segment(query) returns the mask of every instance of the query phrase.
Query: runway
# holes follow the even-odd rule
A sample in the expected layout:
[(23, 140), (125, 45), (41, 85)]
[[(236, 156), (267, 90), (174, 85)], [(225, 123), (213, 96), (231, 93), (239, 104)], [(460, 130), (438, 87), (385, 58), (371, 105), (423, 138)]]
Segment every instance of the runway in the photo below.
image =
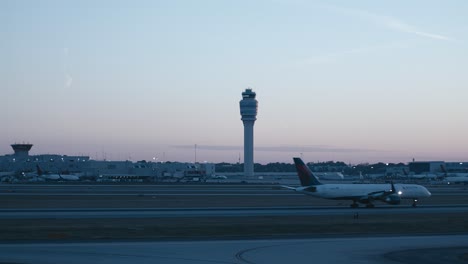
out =
[[(59, 183), (55, 184), (6, 184), (0, 185), (0, 199), (7, 202), (0, 202), (0, 209), (21, 209), (42, 208), (46, 209), (59, 208), (81, 209), (98, 208), (218, 208), (257, 207), (285, 207), (332, 206), (349, 207), (351, 201), (339, 201), (314, 198), (285, 189), (278, 185), (264, 184), (168, 184), (162, 185), (156, 184), (146, 185), (115, 184), (111, 185), (99, 184), (95, 185), (85, 184), (70, 184)], [(420, 200), (419, 205), (468, 205), (468, 190), (463, 186), (436, 186), (428, 188), (434, 194), (428, 199)], [(403, 199), (402, 206), (409, 206), (412, 201)], [(386, 207), (384, 203), (377, 203), (377, 207)]]
[[(119, 184), (94, 185), (86, 184), (63, 184), (0, 184), (0, 196), (5, 195), (35, 195), (39, 196), (50, 195), (74, 195), (78, 196), (83, 195), (158, 195), (246, 195), (290, 195), (294, 193), (289, 190), (283, 189), (280, 185), (264, 184), (167, 184), (163, 185), (159, 184), (147, 184), (143, 185)], [(463, 185), (439, 186), (428, 186), (429, 191), (434, 194), (449, 195), (468, 195), (468, 188)]]
[(68, 184), (59, 183), (55, 184), (8, 184), (0, 185), (0, 240), (45, 240), (56, 239), (70, 241), (85, 239), (93, 240), (110, 239), (197, 239), (233, 237), (294, 236), (305, 234), (314, 236), (328, 234), (389, 234), (393, 233), (410, 234), (432, 234), (465, 232), (468, 213), (468, 197), (464, 186), (434, 186), (431, 190), (433, 197), (420, 201), (417, 208), (411, 208), (412, 200), (404, 200), (401, 205), (394, 206), (375, 202), (375, 208), (349, 208), (351, 201), (342, 201), (314, 198), (281, 188), (277, 185), (259, 184), (190, 184), (142, 185), (118, 184), (110, 185)]
[(8, 185), (0, 185), (0, 197), (8, 203), (0, 203), (0, 219), (69, 219), (104, 218), (114, 219), (123, 217), (127, 218), (202, 217), (234, 217), (285, 216), (319, 216), (348, 215), (352, 213), (358, 213), (362, 215), (430, 214), (437, 213), (468, 213), (468, 191), (462, 186), (436, 186), (430, 190), (434, 195), (417, 208), (411, 208), (409, 202), (404, 201), (398, 206), (391, 206), (381, 203), (376, 203), (377, 208), (349, 208), (349, 202), (329, 200), (314, 198), (283, 189), (279, 185), (239, 184), (193, 184), (141, 185), (121, 184), (101, 185), (79, 184), (12, 184)]
[(362, 216), (369, 215), (385, 215), (408, 214), (416, 215), (421, 214), (429, 214), (468, 213), (468, 206), (448, 205), (450, 206), (422, 206), (417, 208), (407, 207), (395, 207), (387, 206), (376, 208), (357, 208), (335, 207), (271, 207), (267, 208), (263, 207), (251, 208), (150, 208), (142, 209), (123, 208), (115, 209), (107, 208), (85, 209), (0, 209), (0, 219), (85, 219), (104, 218), (108, 219), (123, 218), (165, 218), (169, 217), (173, 218), (204, 217), (248, 217), (271, 216), (326, 216), (349, 215), (357, 213)]
[(183, 242), (172, 241), (158, 242), (121, 242), (99, 243), (64, 243), (22, 244), (0, 244), (0, 263), (22, 263), (27, 264), (40, 263), (44, 264), (55, 263), (100, 263), (105, 264), (138, 263), (193, 264), (257, 264), (312, 263), (316, 264), (329, 263), (371, 263), (380, 264), (403, 263), (467, 263), (462, 258), (468, 251), (468, 235), (457, 235), (449, 236), (442, 236), (396, 236), (374, 237), (335, 238), (295, 239), (248, 240), (187, 241)]

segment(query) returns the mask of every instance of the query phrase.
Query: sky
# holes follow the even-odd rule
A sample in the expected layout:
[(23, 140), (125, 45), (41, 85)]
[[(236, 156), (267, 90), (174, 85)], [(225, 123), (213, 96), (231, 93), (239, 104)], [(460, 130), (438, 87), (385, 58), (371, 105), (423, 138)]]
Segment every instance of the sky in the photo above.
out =
[(419, 160), (468, 161), (468, 15), (468, 0), (433, 1), (429, 0), (361, 1), (245, 0), (97, 1), (0, 0), (0, 127), (0, 155), (13, 153), (9, 144), (27, 142), (34, 144), (30, 154), (89, 155), (92, 159), (203, 162), (243, 162), (243, 129), (239, 109), (242, 92), (249, 87), (256, 92), (259, 105), (255, 131), (255, 162), (265, 164), (271, 162), (292, 162), (292, 157), (301, 156), (306, 161), (343, 161), (347, 163), (406, 162)]

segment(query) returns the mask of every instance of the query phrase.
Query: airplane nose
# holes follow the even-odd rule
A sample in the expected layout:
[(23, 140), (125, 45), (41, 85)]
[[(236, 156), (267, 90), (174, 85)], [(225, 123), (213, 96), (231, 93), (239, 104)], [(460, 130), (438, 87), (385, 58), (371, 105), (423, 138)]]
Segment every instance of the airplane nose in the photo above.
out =
[(430, 197), (431, 196), (431, 192), (429, 192), (426, 188), (426, 193), (427, 197)]

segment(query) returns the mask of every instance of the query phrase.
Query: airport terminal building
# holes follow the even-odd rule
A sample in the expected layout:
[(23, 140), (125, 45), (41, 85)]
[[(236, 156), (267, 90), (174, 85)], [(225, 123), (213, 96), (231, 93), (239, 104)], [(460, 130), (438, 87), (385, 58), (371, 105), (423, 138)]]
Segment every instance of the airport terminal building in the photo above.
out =
[(127, 181), (132, 181), (136, 182), (168, 180), (179, 181), (199, 181), (215, 174), (215, 165), (211, 163), (199, 163), (195, 164), (191, 163), (171, 162), (150, 162), (144, 161), (133, 162), (128, 160), (124, 161), (93, 160), (88, 156), (73, 156), (53, 154), (29, 155), (29, 152), (33, 145), (24, 143), (22, 144), (11, 144), (15, 154), (0, 156), (0, 171), (2, 178), (9, 177), (6, 181), (10, 180), (15, 181), (36, 181), (41, 180), (39, 171), (45, 174), (64, 175), (71, 175), (82, 180), (97, 181), (110, 181), (114, 182)]
[(419, 161), (417, 162), (410, 162), (409, 165), (409, 171), (415, 173), (413, 174), (432, 173), (437, 173), (442, 172), (442, 166), (446, 166), (444, 161)]
[(454, 162), (434, 161), (419, 161), (415, 162), (409, 162), (409, 171), (415, 174), (432, 173), (456, 172), (468, 172), (468, 162)]

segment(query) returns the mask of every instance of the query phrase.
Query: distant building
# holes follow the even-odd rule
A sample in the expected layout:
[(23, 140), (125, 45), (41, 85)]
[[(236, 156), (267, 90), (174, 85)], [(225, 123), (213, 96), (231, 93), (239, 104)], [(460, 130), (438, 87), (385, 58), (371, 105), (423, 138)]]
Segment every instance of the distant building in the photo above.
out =
[(11, 144), (15, 154), (0, 156), (0, 172), (8, 172), (7, 175), (15, 174), (19, 181), (27, 180), (26, 175), (35, 175), (30, 177), (37, 177), (37, 169), (39, 167), (44, 173), (57, 174), (69, 174), (80, 175), (81, 179), (105, 181), (159, 181), (165, 177), (168, 178), (188, 179), (193, 178), (203, 179), (215, 174), (215, 164), (209, 163), (203, 163), (199, 164), (175, 162), (156, 163), (142, 160), (137, 162), (128, 161), (107, 161), (91, 160), (89, 156), (73, 156), (53, 154), (33, 155), (28, 155), (33, 144)]
[(445, 162), (443, 161), (420, 161), (416, 162), (412, 162), (408, 163), (409, 171), (415, 174), (432, 173), (437, 173), (442, 172), (442, 168), (445, 164)]
[(445, 165), (446, 170), (449, 172), (468, 172), (468, 162), (446, 162)]
[(83, 164), (90, 160), (89, 156), (73, 156), (53, 154), (33, 155), (29, 155), (29, 152), (33, 144), (11, 144), (15, 154), (0, 156), (0, 171), (13, 171), (19, 173), (36, 171), (37, 166), (40, 166), (42, 170), (57, 173), (65, 173), (82, 171)]

